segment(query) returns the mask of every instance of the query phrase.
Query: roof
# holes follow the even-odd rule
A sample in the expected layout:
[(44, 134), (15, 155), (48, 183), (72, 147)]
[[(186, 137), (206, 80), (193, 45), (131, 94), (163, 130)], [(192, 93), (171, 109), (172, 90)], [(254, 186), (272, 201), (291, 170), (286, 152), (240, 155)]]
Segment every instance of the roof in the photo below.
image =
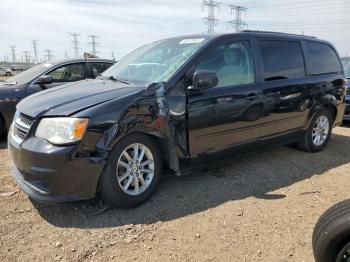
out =
[(75, 59), (70, 59), (62, 60), (58, 60), (47, 62), (53, 65), (63, 64), (66, 63), (83, 62), (85, 61), (90, 62), (102, 62), (113, 63), (117, 62), (115, 60), (99, 58), (79, 58)]

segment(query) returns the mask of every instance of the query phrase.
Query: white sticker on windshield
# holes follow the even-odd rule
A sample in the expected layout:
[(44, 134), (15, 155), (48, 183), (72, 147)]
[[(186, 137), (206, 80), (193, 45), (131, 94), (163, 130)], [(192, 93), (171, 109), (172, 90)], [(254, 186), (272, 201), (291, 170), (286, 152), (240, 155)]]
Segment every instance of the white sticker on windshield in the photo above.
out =
[(195, 39), (183, 39), (182, 42), (181, 40), (179, 44), (198, 44), (204, 41), (206, 39), (202, 38), (197, 38)]
[(42, 66), (47, 67), (51, 67), (53, 65), (49, 63), (46, 63)]

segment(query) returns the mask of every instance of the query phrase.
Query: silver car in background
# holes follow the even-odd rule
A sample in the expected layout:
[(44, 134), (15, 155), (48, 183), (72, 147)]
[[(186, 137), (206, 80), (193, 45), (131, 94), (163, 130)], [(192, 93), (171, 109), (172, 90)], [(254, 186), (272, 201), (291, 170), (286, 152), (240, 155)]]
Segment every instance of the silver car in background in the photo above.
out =
[(343, 120), (348, 121), (350, 121), (350, 57), (346, 57), (341, 59), (344, 69), (344, 73), (347, 80), (347, 87), (345, 100), (346, 102), (346, 108)]
[(0, 67), (0, 76), (12, 76), (12, 72), (11, 69), (7, 68)]

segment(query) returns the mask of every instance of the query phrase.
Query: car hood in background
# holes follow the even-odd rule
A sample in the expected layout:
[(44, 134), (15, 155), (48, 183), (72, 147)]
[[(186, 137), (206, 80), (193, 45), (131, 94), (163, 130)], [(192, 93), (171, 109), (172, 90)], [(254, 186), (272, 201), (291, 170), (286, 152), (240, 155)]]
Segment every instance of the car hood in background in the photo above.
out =
[(68, 116), (92, 106), (114, 99), (123, 97), (144, 89), (145, 87), (123, 84), (117, 82), (101, 80), (85, 80), (73, 83), (66, 84), (61, 86), (43, 91), (30, 96), (23, 100), (17, 105), (17, 109), (21, 112), (32, 117), (49, 116)]

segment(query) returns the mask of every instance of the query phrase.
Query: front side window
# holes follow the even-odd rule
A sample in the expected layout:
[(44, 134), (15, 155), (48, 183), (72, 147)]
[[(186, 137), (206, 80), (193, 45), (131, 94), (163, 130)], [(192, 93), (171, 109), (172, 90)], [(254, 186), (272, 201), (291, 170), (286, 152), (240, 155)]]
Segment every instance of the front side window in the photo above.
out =
[(100, 74), (106, 70), (111, 66), (113, 65), (109, 63), (91, 63), (92, 73), (93, 74), (92, 77), (95, 78)]
[(272, 40), (270, 41), (260, 41), (260, 44), (262, 56), (262, 60), (264, 68), (264, 77), (265, 81), (301, 78), (305, 76), (305, 71), (304, 60), (300, 43), (299, 42), (279, 41)]
[(79, 64), (71, 64), (62, 66), (48, 73), (52, 78), (54, 83), (55, 82), (70, 82), (82, 80), (86, 78), (86, 71), (85, 64), (81, 63)]
[(323, 43), (313, 42), (307, 41), (305, 44), (308, 54), (308, 71), (313, 75), (333, 73), (341, 72), (342, 70), (340, 62), (337, 55), (332, 47), (328, 45)]
[(105, 71), (101, 76), (107, 78), (114, 77), (114, 78), (127, 81), (131, 83), (142, 84), (149, 84), (155, 82), (167, 82), (173, 74), (183, 65), (206, 43), (213, 37), (201, 36), (200, 37), (190, 38), (173, 38), (159, 41), (142, 47), (120, 60), (120, 61)]
[(199, 64), (196, 69), (197, 70), (203, 69), (215, 71), (218, 77), (218, 85), (215, 87), (226, 87), (247, 84), (255, 82), (255, 78), (252, 54), (250, 45), (249, 41), (229, 41), (214, 48), (209, 52), (208, 52), (204, 58)]

